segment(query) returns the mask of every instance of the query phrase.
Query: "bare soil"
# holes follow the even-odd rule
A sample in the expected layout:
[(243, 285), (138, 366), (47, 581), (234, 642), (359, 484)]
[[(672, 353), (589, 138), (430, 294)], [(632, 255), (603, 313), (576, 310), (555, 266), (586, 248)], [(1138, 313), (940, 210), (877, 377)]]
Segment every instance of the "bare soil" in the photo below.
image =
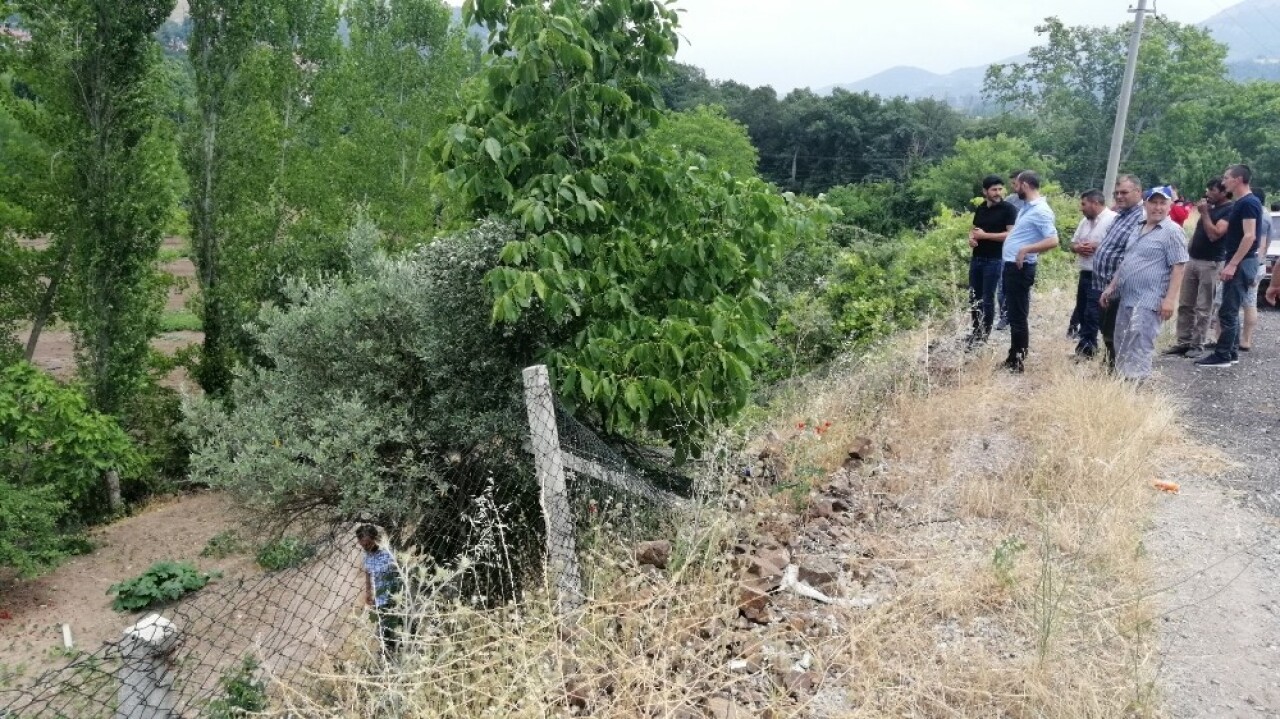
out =
[(211, 537), (236, 525), (234, 509), (228, 497), (211, 492), (159, 500), (136, 515), (94, 530), (90, 536), (96, 549), (89, 554), (71, 559), (50, 574), (28, 581), (12, 578), (0, 579), (0, 677), (7, 673), (18, 682), (65, 663), (62, 648), (61, 624), (70, 624), (76, 648), (91, 652), (104, 641), (117, 638), (134, 617), (112, 610), (107, 591), (112, 584), (139, 575), (155, 562), (163, 560), (192, 561), (201, 569), (223, 571), (223, 582), (260, 573), (250, 557), (235, 556), (216, 561), (198, 556)]

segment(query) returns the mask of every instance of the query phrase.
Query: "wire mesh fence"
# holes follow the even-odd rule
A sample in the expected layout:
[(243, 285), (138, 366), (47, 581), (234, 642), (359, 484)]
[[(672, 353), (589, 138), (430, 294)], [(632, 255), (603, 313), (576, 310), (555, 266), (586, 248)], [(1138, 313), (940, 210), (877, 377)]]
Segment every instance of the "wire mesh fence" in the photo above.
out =
[(0, 719), (159, 719), (240, 716), (230, 708), (264, 708), (269, 684), (325, 695), (323, 674), (336, 666), (383, 666), (396, 649), (414, 645), (414, 635), (465, 630), (431, 621), (446, 606), (466, 605), (484, 612), (519, 598), (523, 589), (543, 583), (555, 592), (559, 612), (571, 612), (585, 601), (582, 562), (601, 546), (647, 538), (691, 490), (689, 481), (670, 469), (671, 461), (660, 449), (605, 442), (555, 399), (545, 366), (525, 370), (525, 398), (529, 426), (525, 451), (508, 457), (514, 466), (503, 480), (468, 472), (462, 461), (447, 506), (425, 516), (416, 529), (388, 528), (387, 536), (415, 538), (408, 547), (396, 547), (396, 598), (368, 613), (365, 601), (378, 595), (378, 576), (362, 567), (368, 552), (357, 545), (352, 522), (332, 524), (310, 544), (309, 559), (296, 566), (247, 579), (221, 580), (139, 621), (119, 638), (38, 677), (25, 688), (0, 690)]

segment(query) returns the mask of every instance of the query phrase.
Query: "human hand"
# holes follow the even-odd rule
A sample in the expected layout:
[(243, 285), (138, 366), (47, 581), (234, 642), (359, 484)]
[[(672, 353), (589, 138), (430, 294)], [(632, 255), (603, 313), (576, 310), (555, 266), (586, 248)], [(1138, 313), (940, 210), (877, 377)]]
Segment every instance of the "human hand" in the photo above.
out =
[(1079, 254), (1086, 257), (1094, 255), (1098, 247), (1097, 243), (1089, 242), (1079, 244)]
[(1159, 315), (1162, 321), (1168, 321), (1174, 314), (1176, 306), (1176, 301), (1172, 299), (1167, 299), (1162, 302), (1159, 312)]
[(1111, 288), (1109, 287), (1102, 292), (1100, 296), (1099, 301), (1100, 306), (1104, 308), (1108, 307), (1111, 299)]
[(1019, 250), (1017, 254), (1015, 264), (1018, 269), (1022, 269), (1025, 261), (1026, 254), (1025, 250)]
[(972, 248), (976, 248), (978, 245), (978, 241), (971, 236), (968, 241), (969, 247)]
[(1279, 286), (1273, 284), (1269, 286), (1265, 296), (1268, 303), (1274, 306), (1280, 301), (1280, 286)]
[(1208, 208), (1208, 201), (1205, 199), (1200, 199), (1196, 204), (1196, 208), (1199, 213), (1203, 215), (1207, 212)]
[(1220, 279), (1224, 282), (1229, 282), (1234, 278), (1237, 268), (1234, 263), (1227, 263), (1220, 272)]

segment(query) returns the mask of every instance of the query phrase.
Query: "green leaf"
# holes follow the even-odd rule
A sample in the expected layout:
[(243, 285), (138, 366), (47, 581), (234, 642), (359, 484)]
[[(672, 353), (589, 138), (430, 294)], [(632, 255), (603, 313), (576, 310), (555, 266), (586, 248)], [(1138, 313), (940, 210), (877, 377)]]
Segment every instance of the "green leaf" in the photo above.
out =
[(495, 139), (491, 137), (485, 139), (483, 143), (483, 148), (492, 160), (496, 163), (498, 162), (501, 155), (502, 148), (500, 143)]

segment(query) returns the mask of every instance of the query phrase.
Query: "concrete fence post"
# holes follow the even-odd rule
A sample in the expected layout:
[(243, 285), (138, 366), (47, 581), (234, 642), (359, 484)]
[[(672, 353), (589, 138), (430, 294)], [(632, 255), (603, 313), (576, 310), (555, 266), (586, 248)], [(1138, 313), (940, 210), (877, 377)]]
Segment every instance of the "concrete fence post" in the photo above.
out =
[(120, 647), (122, 662), (118, 671), (119, 687), (115, 719), (171, 719), (177, 716), (174, 711), (177, 697), (172, 688), (174, 678), (169, 656), (179, 640), (179, 630), (173, 623), (157, 614), (151, 614), (125, 630)]
[(553, 397), (547, 369), (543, 364), (526, 368), (523, 372), (524, 387), (532, 450), (540, 489), (540, 501), (545, 520), (548, 575), (556, 588), (558, 609), (563, 613), (579, 608), (583, 601), (580, 570), (577, 559), (573, 519), (566, 487), (564, 462), (560, 447)]

